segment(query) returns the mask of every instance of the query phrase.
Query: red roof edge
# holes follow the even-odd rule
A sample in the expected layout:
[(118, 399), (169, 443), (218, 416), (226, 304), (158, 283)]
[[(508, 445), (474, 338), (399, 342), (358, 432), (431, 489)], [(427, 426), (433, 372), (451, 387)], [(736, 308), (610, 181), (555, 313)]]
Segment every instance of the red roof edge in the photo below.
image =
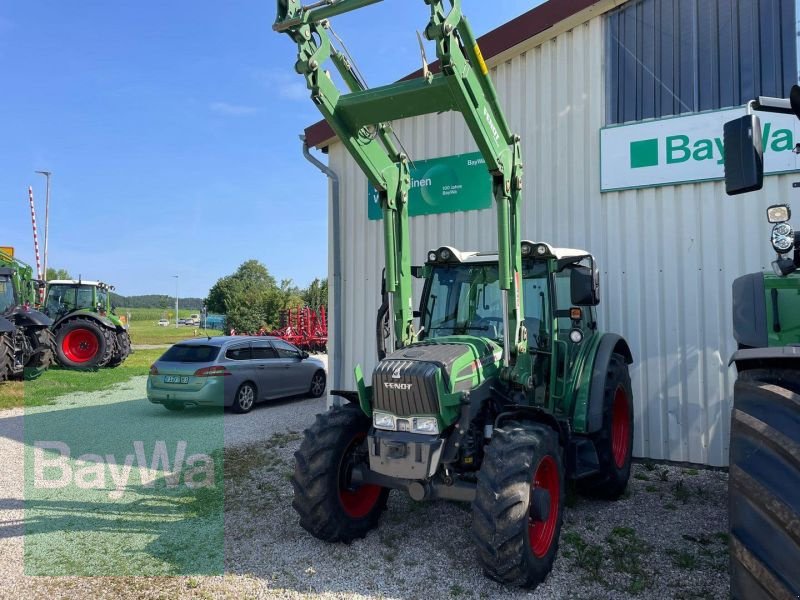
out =
[[(488, 60), (540, 33), (554, 26), (558, 23), (596, 4), (600, 0), (550, 0), (480, 37), (478, 40), (484, 57)], [(318, 146), (336, 136), (326, 120), (322, 120), (306, 128), (305, 134), (308, 145), (314, 147)], [(423, 75), (420, 69), (403, 78), (403, 80), (411, 79)], [(431, 71), (438, 72), (438, 61), (431, 65)]]

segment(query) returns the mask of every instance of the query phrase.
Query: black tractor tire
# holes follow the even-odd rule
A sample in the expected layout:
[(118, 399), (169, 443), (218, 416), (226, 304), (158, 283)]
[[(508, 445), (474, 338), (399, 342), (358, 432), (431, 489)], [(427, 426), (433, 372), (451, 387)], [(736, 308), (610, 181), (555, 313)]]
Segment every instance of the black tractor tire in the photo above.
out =
[(533, 423), (507, 422), (503, 427), (495, 429), (479, 472), (475, 499), (472, 504), (473, 520), (472, 532), (477, 548), (479, 560), (486, 576), (504, 584), (532, 588), (543, 582), (551, 571), (557, 552), (563, 514), (565, 492), (562, 453), (556, 433), (547, 426)]
[(624, 493), (630, 477), (634, 429), (634, 413), (632, 387), (628, 366), (623, 356), (615, 353), (611, 356), (606, 372), (603, 401), (602, 426), (600, 430), (591, 436), (598, 454), (599, 474), (576, 481), (576, 487), (580, 493), (596, 498), (608, 500), (616, 500)]
[(125, 330), (115, 332), (115, 349), (111, 359), (106, 366), (108, 368), (113, 368), (117, 367), (123, 363), (129, 355), (131, 351), (131, 345), (129, 333)]
[(368, 532), (376, 527), (386, 506), (389, 490), (375, 485), (352, 486), (348, 480), (353, 460), (363, 460), (367, 455), (366, 437), (372, 423), (356, 405), (348, 405), (317, 416), (314, 424), (304, 432), (304, 438), (300, 448), (295, 454), (295, 468), (292, 480), (294, 491), (293, 507), (300, 516), (300, 525), (315, 537), (324, 541), (349, 543), (355, 539), (365, 537)]
[(3, 332), (4, 333), (0, 333), (0, 382), (6, 381), (11, 379), (13, 375), (14, 355), (12, 334)]
[(731, 597), (738, 600), (800, 598), (800, 494), (800, 373), (797, 369), (776, 368), (741, 371), (735, 384), (730, 447), (729, 500)]
[(256, 386), (252, 383), (246, 382), (241, 384), (236, 393), (233, 400), (232, 409), (236, 414), (244, 414), (250, 412), (258, 399), (257, 390)]
[(312, 379), (309, 390), (309, 395), (313, 398), (317, 398), (321, 397), (324, 393), (326, 389), (326, 376), (324, 371), (320, 370), (315, 373)]
[(42, 371), (47, 369), (55, 363), (55, 339), (51, 330), (47, 326), (27, 331), (27, 334), (34, 352), (25, 365), (26, 370)]
[(61, 323), (54, 332), (56, 345), (56, 358), (59, 364), (65, 368), (84, 369), (94, 369), (104, 367), (111, 359), (116, 343), (114, 331), (107, 328), (91, 317), (76, 317)]

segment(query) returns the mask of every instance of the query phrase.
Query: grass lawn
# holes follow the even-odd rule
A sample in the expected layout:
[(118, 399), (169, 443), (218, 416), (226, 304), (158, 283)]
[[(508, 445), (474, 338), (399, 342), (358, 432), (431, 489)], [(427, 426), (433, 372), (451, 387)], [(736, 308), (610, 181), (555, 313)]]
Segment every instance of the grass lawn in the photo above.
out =
[(115, 384), (123, 382), (133, 377), (148, 374), (151, 364), (163, 354), (163, 349), (134, 351), (121, 366), (113, 369), (102, 369), (92, 372), (67, 370), (56, 367), (52, 368), (33, 381), (0, 383), (0, 410), (23, 406), (30, 407), (51, 404), (56, 397), (73, 392), (84, 391), (90, 392), (105, 389)]
[[(174, 325), (166, 327), (158, 326), (155, 321), (150, 322), (146, 321), (133, 321), (130, 325), (129, 331), (131, 338), (133, 344), (172, 344), (185, 339), (197, 337), (202, 337), (206, 335), (206, 331), (198, 327), (188, 326), (180, 326), (176, 328)], [(207, 335), (215, 336), (222, 335), (221, 331), (208, 329)]]

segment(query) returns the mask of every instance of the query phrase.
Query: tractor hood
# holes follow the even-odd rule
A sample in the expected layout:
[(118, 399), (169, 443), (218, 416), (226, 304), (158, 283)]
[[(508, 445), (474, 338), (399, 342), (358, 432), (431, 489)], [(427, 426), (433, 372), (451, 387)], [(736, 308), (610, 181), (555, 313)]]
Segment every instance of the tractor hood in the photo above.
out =
[(441, 425), (446, 428), (456, 419), (463, 394), (477, 388), (487, 379), (498, 375), (501, 364), (501, 347), (486, 339), (470, 336), (452, 336), (410, 345), (389, 355), (377, 365), (373, 373), (373, 410), (385, 412), (401, 417), (428, 415), (440, 416)]

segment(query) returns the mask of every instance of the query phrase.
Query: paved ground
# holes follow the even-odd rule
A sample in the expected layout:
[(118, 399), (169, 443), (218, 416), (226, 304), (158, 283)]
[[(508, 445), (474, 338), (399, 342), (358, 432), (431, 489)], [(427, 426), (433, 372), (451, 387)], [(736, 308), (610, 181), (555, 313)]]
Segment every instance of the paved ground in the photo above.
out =
[[(225, 414), (221, 418), (225, 444), (224, 576), (152, 577), (31, 577), (23, 575), (23, 440), (23, 419), (21, 410), (0, 412), (0, 454), (3, 458), (0, 489), (0, 598), (159, 598), (163, 597), (230, 598), (351, 598), (374, 597), (407, 598), (457, 597), (602, 598), (724, 598), (728, 596), (726, 517), (727, 475), (719, 472), (637, 463), (628, 495), (617, 503), (595, 502), (571, 494), (556, 567), (547, 582), (530, 595), (500, 587), (481, 576), (469, 536), (471, 517), (469, 507), (441, 502), (421, 505), (393, 492), (379, 528), (364, 539), (349, 545), (329, 545), (311, 538), (299, 527), (291, 503), (292, 456), (300, 442), (301, 432), (325, 406), (324, 400), (298, 399), (261, 406), (248, 415)], [(143, 378), (136, 378), (110, 392), (64, 397), (39, 415), (26, 417), (29, 431), (34, 418), (67, 418), (74, 407), (127, 410), (125, 419), (131, 429), (139, 416), (178, 427), (203, 418), (171, 413), (142, 401)], [(208, 553), (208, 544), (197, 537), (195, 552)], [(62, 534), (68, 535), (75, 522), (64, 521)]]

